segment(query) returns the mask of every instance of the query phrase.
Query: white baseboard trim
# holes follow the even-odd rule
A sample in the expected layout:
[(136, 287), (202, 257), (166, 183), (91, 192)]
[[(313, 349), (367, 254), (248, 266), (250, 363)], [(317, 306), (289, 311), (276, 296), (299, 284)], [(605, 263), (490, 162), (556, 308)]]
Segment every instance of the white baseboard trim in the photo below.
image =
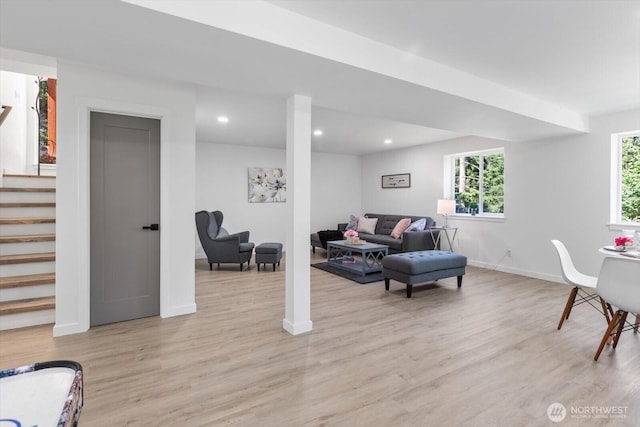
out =
[(195, 313), (197, 309), (197, 305), (194, 303), (188, 304), (180, 306), (176, 306), (168, 308), (165, 312), (161, 313), (161, 318), (166, 318), (178, 316)]
[(565, 283), (561, 276), (550, 275), (533, 271), (519, 269), (511, 267), (489, 264), (489, 263), (471, 260), (468, 260), (468, 265), (487, 269), (494, 270), (527, 277), (530, 277), (542, 280), (556, 282), (561, 283)]
[(294, 324), (285, 318), (283, 321), (283, 328), (292, 335), (297, 335), (309, 332), (313, 329), (311, 320), (300, 322)]
[(62, 325), (55, 324), (53, 328), (53, 336), (56, 337), (74, 334), (87, 332), (88, 328), (83, 327), (80, 323), (70, 323)]

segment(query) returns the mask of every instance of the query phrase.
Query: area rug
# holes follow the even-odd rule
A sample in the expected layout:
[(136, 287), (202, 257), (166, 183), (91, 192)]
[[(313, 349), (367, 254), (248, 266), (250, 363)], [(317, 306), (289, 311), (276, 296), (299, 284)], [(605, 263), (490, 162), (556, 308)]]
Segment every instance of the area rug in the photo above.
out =
[(374, 282), (378, 282), (384, 280), (383, 276), (381, 272), (368, 274), (364, 276), (361, 276), (348, 271), (343, 270), (332, 265), (326, 262), (311, 264), (311, 266), (322, 270), (356, 282), (361, 284), (365, 284)]

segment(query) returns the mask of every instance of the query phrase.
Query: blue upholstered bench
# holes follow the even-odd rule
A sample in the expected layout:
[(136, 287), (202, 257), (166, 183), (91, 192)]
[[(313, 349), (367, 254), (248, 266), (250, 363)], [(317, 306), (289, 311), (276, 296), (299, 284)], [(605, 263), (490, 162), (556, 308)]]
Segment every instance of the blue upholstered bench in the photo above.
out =
[(411, 297), (413, 284), (429, 282), (444, 278), (457, 276), (458, 289), (462, 283), (462, 277), (465, 273), (467, 262), (467, 258), (463, 255), (446, 251), (435, 250), (435, 251), (428, 250), (426, 251), (421, 251), (401, 253), (386, 256), (382, 261), (383, 268), (382, 272), (385, 282), (385, 289), (389, 290), (390, 279), (392, 279), (406, 284), (407, 299)]

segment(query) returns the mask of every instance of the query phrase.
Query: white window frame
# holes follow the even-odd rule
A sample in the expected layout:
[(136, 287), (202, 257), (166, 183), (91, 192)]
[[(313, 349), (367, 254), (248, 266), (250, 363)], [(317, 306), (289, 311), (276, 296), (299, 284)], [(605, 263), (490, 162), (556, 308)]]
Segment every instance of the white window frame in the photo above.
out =
[(640, 223), (636, 222), (623, 222), (621, 212), (622, 207), (621, 180), (621, 173), (622, 139), (629, 136), (640, 135), (640, 130), (611, 134), (611, 172), (610, 183), (611, 187), (610, 212), (610, 220), (609, 227), (611, 230), (630, 229), (640, 230)]
[[(500, 154), (505, 155), (504, 147), (499, 147), (485, 150), (481, 150), (466, 152), (449, 154), (444, 156), (444, 184), (443, 193), (445, 199), (454, 199), (455, 191), (455, 159), (461, 157), (480, 156), (484, 156)], [(469, 213), (456, 213), (449, 216), (461, 218), (495, 219), (497, 220), (504, 219), (504, 213), (486, 213), (482, 212), (474, 215)], [(479, 201), (478, 205), (482, 207), (483, 199), (483, 193), (482, 186), (484, 169), (480, 169), (480, 178)]]

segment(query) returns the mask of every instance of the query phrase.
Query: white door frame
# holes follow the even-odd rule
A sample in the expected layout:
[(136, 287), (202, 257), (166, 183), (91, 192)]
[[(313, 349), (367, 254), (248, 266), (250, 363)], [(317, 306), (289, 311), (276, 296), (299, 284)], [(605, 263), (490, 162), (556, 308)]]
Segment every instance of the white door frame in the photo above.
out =
[[(53, 335), (58, 336), (87, 331), (90, 326), (90, 210), (90, 112), (93, 111), (158, 119), (161, 123), (160, 148), (161, 157), (160, 162), (160, 229), (166, 228), (166, 222), (170, 218), (169, 203), (163, 192), (168, 187), (169, 177), (166, 172), (169, 168), (169, 153), (168, 140), (172, 123), (171, 110), (157, 106), (126, 103), (97, 98), (79, 97), (76, 101), (75, 113), (78, 121), (77, 132), (77, 159), (73, 163), (77, 165), (77, 198), (75, 227), (77, 239), (75, 263), (56, 261), (56, 275), (76, 275), (77, 291), (75, 295), (77, 299), (78, 324), (64, 322), (69, 317), (64, 315), (65, 310), (76, 306), (76, 304), (65, 304), (64, 298), (68, 298), (67, 292), (58, 292), (62, 284), (56, 281), (56, 322)], [(168, 233), (161, 233), (160, 240), (160, 317), (166, 317), (195, 312), (195, 304), (177, 309), (169, 305), (169, 249)]]

